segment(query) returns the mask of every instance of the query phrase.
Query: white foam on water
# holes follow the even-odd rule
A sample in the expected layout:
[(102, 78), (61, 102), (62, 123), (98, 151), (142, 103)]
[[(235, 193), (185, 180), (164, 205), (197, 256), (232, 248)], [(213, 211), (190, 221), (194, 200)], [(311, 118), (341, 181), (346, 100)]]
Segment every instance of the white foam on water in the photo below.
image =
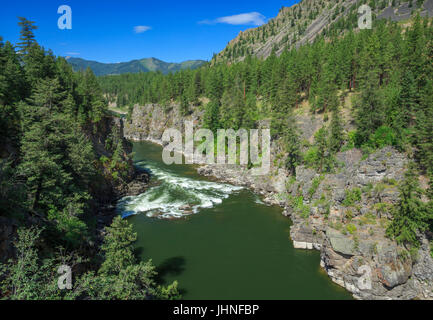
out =
[(220, 204), (232, 194), (244, 188), (231, 185), (214, 182), (196, 180), (178, 175), (150, 164), (145, 164), (146, 168), (150, 169), (152, 174), (160, 183), (159, 185), (151, 188), (141, 195), (134, 197), (126, 197), (120, 200), (118, 204), (118, 210), (122, 213), (122, 217), (126, 217), (142, 213), (150, 217), (156, 217), (164, 219), (181, 218), (185, 216), (198, 213), (202, 208), (211, 208)]

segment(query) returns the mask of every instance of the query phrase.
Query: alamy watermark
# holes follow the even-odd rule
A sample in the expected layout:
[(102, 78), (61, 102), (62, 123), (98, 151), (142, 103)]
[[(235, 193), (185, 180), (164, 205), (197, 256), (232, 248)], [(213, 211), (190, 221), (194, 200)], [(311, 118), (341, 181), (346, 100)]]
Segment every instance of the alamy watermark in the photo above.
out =
[[(192, 121), (185, 121), (185, 138), (179, 130), (172, 128), (165, 130), (162, 139), (163, 143), (167, 143), (163, 150), (162, 156), (164, 163), (168, 165), (175, 164), (183, 164), (183, 158), (182, 153), (185, 157), (185, 164), (233, 165), (235, 164), (246, 165), (252, 164), (251, 174), (256, 176), (261, 175), (267, 175), (270, 171), (270, 147), (271, 141), (269, 129), (240, 129), (236, 131), (232, 129), (223, 129), (217, 130), (217, 139), (212, 131), (208, 129), (199, 129), (194, 134), (194, 126)], [(261, 146), (259, 149), (259, 141), (261, 137)]]
[(72, 28), (72, 10), (70, 6), (66, 5), (62, 5), (58, 7), (58, 9), (57, 13), (61, 15), (58, 20), (58, 27), (61, 31), (66, 29), (71, 30)]
[(66, 265), (63, 265), (58, 268), (57, 272), (60, 276), (58, 279), (58, 288), (61, 290), (72, 290), (72, 268)]
[(370, 266), (368, 265), (362, 265), (358, 270), (358, 274), (362, 275), (361, 276), (358, 280), (358, 288), (361, 290), (371, 290), (372, 288), (372, 271)]
[(360, 14), (358, 21), (358, 26), (360, 30), (368, 29), (372, 29), (372, 11), (370, 6), (366, 5), (361, 5), (358, 9), (358, 14)]

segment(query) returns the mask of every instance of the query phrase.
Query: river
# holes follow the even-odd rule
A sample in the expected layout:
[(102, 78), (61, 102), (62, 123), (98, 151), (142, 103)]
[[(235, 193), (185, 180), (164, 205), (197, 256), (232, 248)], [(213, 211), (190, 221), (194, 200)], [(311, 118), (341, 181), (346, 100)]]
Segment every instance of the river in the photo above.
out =
[(290, 220), (282, 215), (282, 208), (275, 206), (268, 206), (262, 203), (259, 197), (246, 189), (216, 182), (198, 175), (195, 167), (188, 165), (164, 165), (161, 157), (162, 147), (146, 142), (134, 143), (134, 161), (136, 166), (150, 170), (152, 174), (152, 186), (143, 196), (123, 198), (118, 205), (119, 212), (132, 223), (138, 235), (137, 248), (141, 259), (146, 260), (151, 258), (158, 269), (161, 281), (167, 283), (177, 279), (184, 299), (277, 299), (352, 299), (347, 291), (331, 282), (327, 275), (319, 266), (320, 259), (319, 252), (294, 249), (289, 238)]

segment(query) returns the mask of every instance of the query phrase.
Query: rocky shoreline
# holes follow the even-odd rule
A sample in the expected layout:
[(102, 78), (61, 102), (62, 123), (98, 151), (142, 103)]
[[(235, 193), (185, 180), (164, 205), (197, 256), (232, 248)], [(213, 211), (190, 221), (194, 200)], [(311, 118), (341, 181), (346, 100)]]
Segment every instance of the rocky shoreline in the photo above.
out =
[[(422, 246), (417, 252), (410, 252), (385, 236), (386, 225), (391, 217), (387, 209), (399, 199), (398, 183), (403, 177), (407, 161), (406, 156), (390, 147), (386, 147), (364, 158), (360, 150), (354, 149), (339, 153), (337, 157), (339, 165), (335, 173), (322, 176), (311, 169), (299, 165), (296, 171), (296, 178), (290, 177), (286, 171), (273, 163), (270, 174), (266, 176), (252, 176), (247, 168), (239, 166), (204, 165), (198, 168), (198, 174), (215, 178), (222, 182), (245, 187), (262, 196), (266, 204), (282, 206), (284, 215), (291, 218), (293, 224), (289, 234), (296, 249), (317, 250), (321, 252), (320, 265), (334, 282), (347, 289), (357, 299), (433, 299), (433, 260), (430, 254), (429, 240), (424, 235), (420, 235)], [(183, 131), (183, 118), (178, 114), (175, 107), (168, 115), (158, 105), (152, 105), (145, 108), (137, 106), (134, 110), (132, 121), (125, 123), (125, 138), (134, 141), (147, 141), (162, 145), (161, 139), (164, 128), (173, 127)], [(271, 147), (273, 159), (278, 153), (278, 145), (274, 141)], [(198, 123), (201, 115), (193, 114), (188, 120)], [(298, 119), (311, 128), (310, 118)]]

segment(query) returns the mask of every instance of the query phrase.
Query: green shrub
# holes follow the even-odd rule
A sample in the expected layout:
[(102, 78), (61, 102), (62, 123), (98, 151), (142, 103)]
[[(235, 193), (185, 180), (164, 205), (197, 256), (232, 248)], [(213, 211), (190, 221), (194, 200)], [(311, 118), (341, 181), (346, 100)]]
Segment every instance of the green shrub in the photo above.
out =
[(370, 195), (372, 190), (374, 189), (374, 187), (372, 183), (370, 181), (367, 185), (362, 188), (362, 192), (365, 193), (366, 193)]
[(355, 129), (354, 131), (352, 131), (348, 132), (348, 139), (347, 143), (343, 146), (342, 150), (343, 152), (355, 148), (356, 141), (356, 137), (357, 133)]
[(336, 161), (335, 157), (327, 152), (325, 156), (320, 156), (320, 152), (318, 146), (312, 146), (304, 153), (303, 157), (304, 163), (306, 167), (314, 169), (319, 172), (332, 172), (336, 165)]
[(398, 182), (395, 179), (391, 178), (384, 178), (383, 181), (383, 183), (388, 185), (391, 186), (398, 186)]
[(357, 231), (357, 229), (355, 225), (353, 224), (348, 224), (346, 227), (347, 232), (352, 235)]
[(368, 212), (368, 213), (361, 217), (359, 223), (360, 221), (360, 225), (375, 225), (377, 223), (376, 218), (376, 216), (370, 212)]
[(318, 199), (314, 202), (314, 206), (318, 207), (319, 206), (323, 207), (325, 209), (325, 213), (324, 214), (326, 219), (327, 219), (330, 213), (331, 204), (330, 201), (327, 200), (325, 194), (322, 194), (320, 199)]
[(317, 147), (313, 146), (308, 149), (304, 155), (304, 162), (307, 167), (312, 168), (316, 168), (317, 163), (319, 162), (318, 149)]
[(385, 126), (380, 126), (375, 132), (375, 133), (370, 136), (370, 138), (369, 145), (370, 143), (373, 148), (382, 148), (386, 146), (393, 146), (397, 144), (397, 138), (395, 132), (392, 128)]
[(315, 177), (312, 182), (312, 185), (308, 192), (310, 199), (311, 199), (316, 192), (321, 183), (324, 179), (325, 178), (324, 175), (320, 175), (319, 177)]
[(108, 161), (109, 163), (109, 158), (105, 156), (101, 156), (100, 159), (101, 162), (104, 166)]
[(306, 219), (309, 217), (310, 213), (310, 208), (309, 206), (304, 204), (304, 198), (301, 196), (297, 196), (299, 197), (291, 197), (290, 202), (291, 207), (292, 207), (296, 214), (297, 214), (303, 218)]
[(351, 190), (347, 190), (345, 191), (346, 195), (345, 200), (344, 198), (343, 204), (345, 207), (349, 207), (354, 205), (357, 202), (361, 200), (362, 191), (358, 188), (354, 188)]
[(353, 211), (351, 210), (347, 210), (345, 214), (347, 220), (350, 221), (353, 219)]

